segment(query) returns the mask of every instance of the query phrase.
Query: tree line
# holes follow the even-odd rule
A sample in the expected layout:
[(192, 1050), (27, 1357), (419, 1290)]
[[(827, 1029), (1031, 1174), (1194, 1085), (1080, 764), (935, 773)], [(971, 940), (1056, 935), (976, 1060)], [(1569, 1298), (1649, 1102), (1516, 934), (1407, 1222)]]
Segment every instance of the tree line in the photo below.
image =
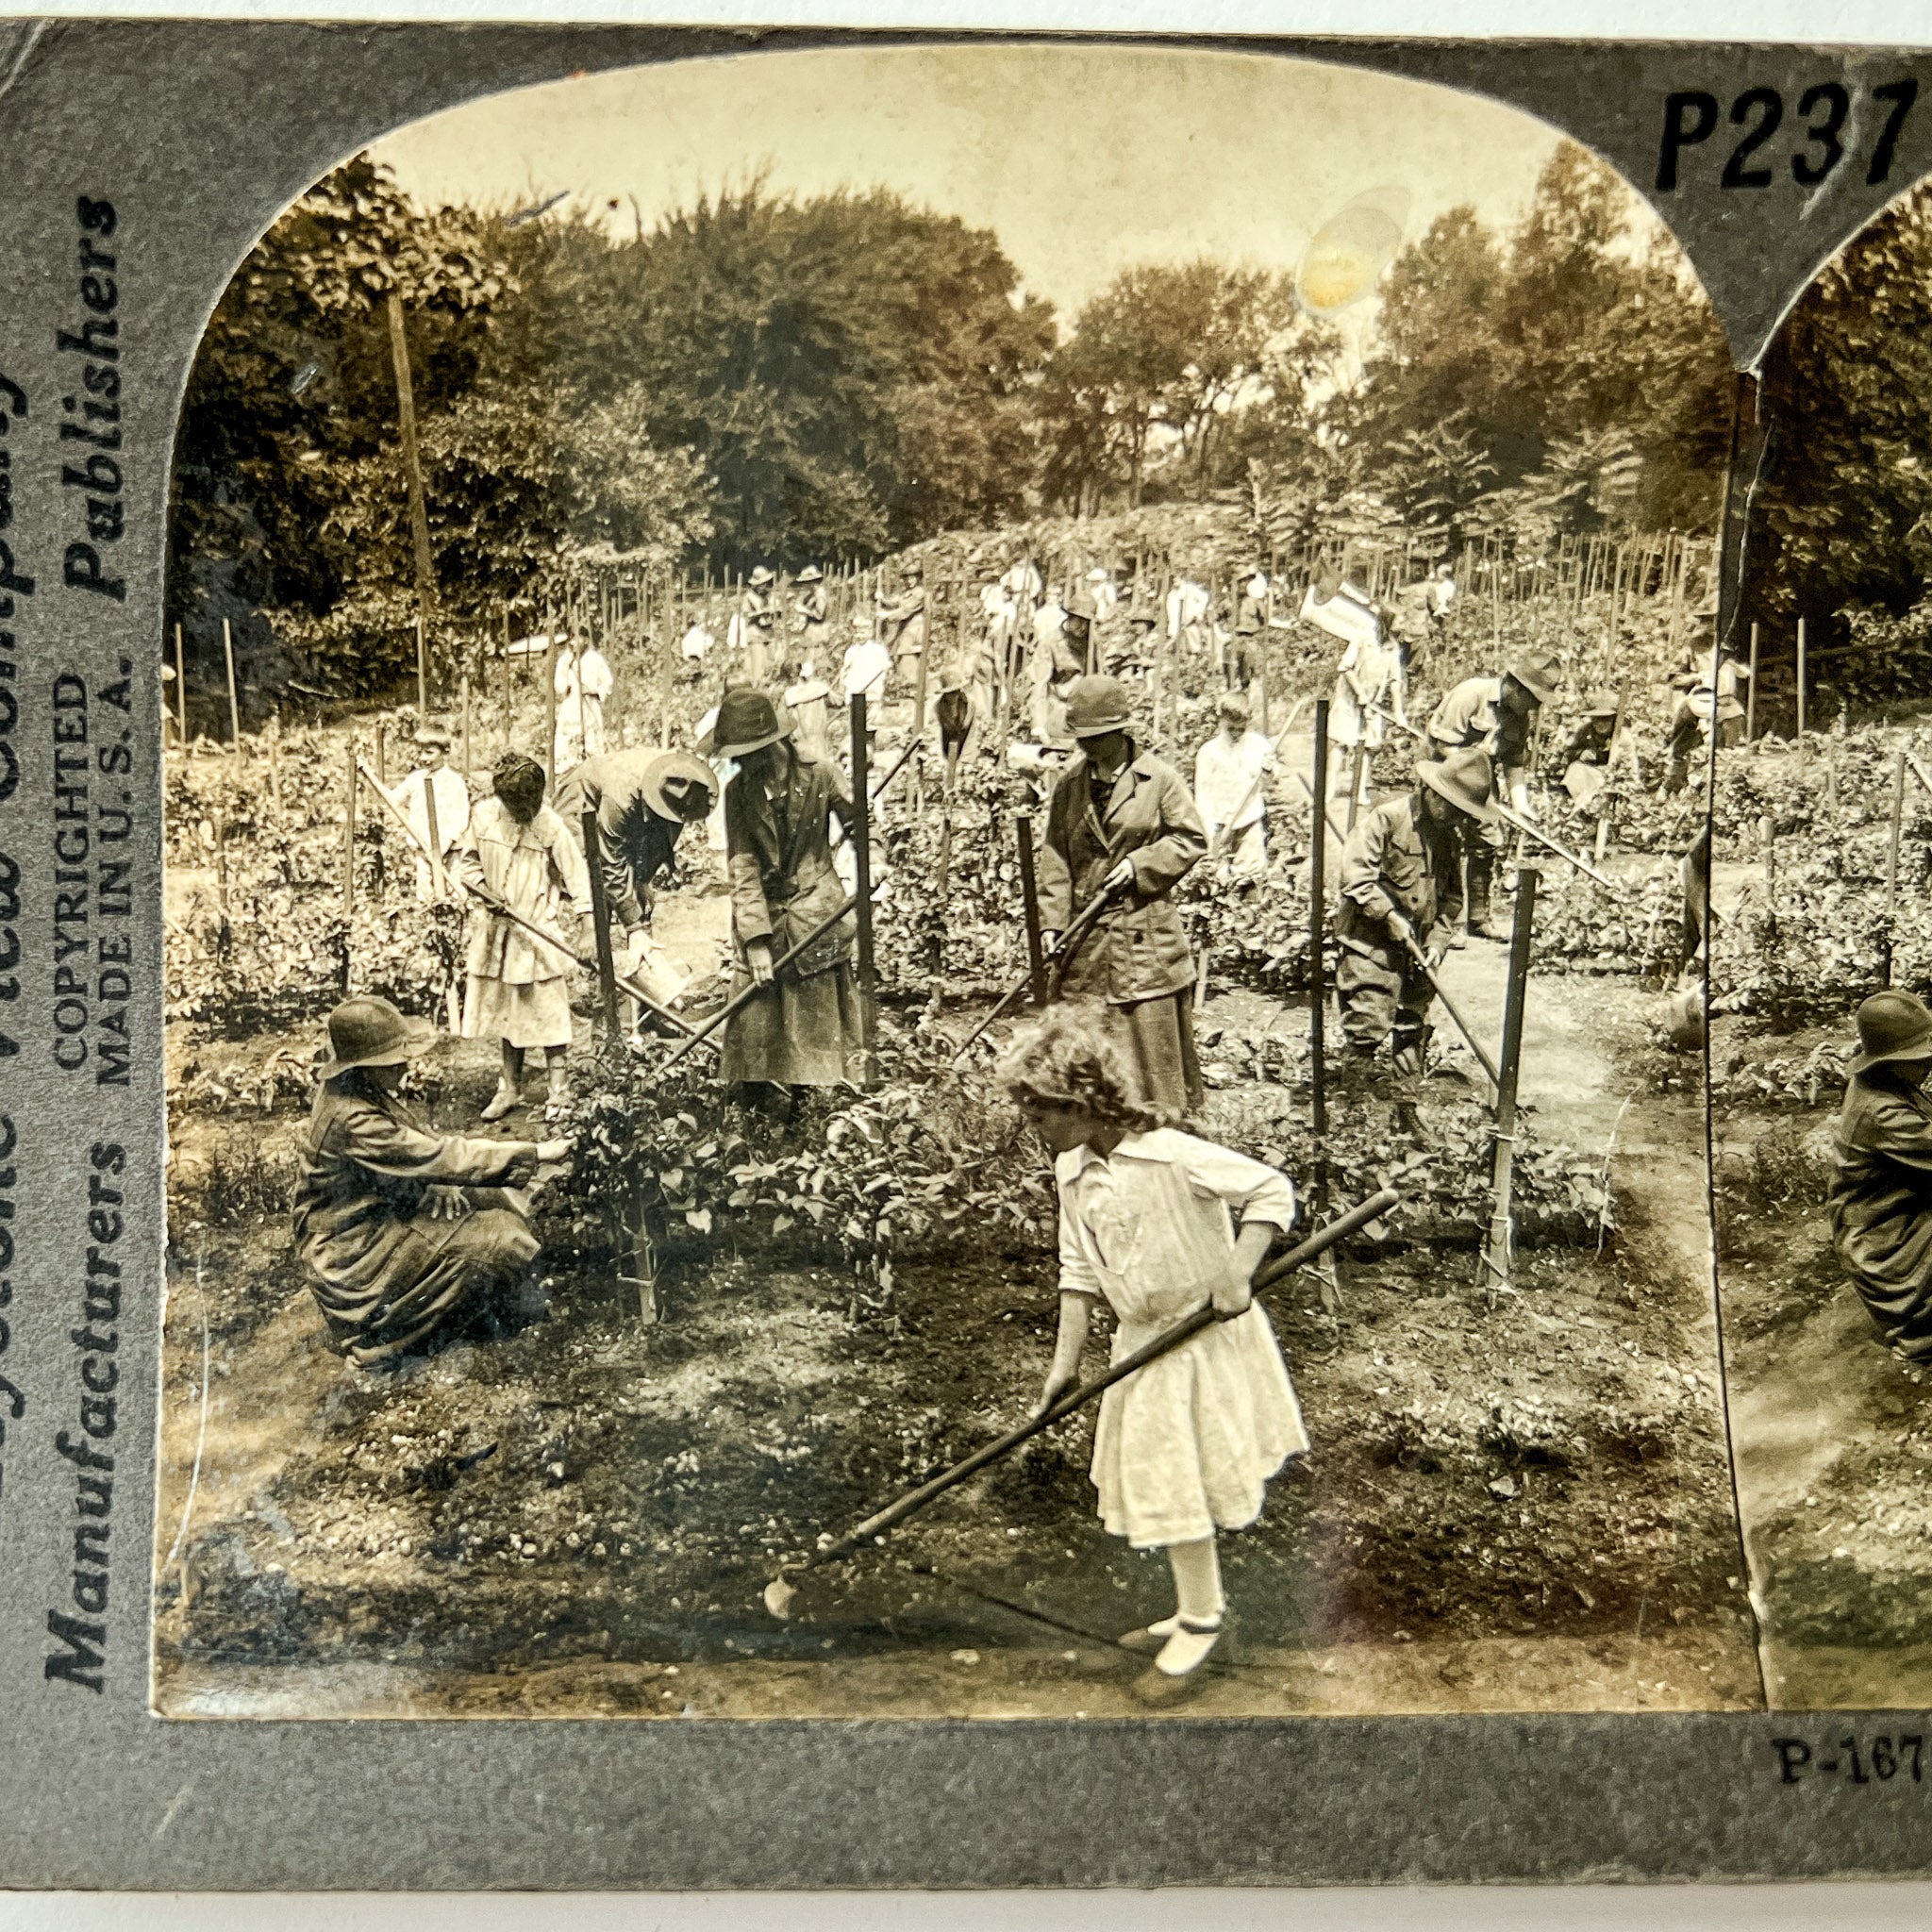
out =
[(218, 651), (225, 615), (259, 676), (271, 652), (337, 690), (378, 683), (413, 651), (413, 583), (391, 309), (398, 309), (419, 423), (436, 606), (448, 625), (494, 632), (507, 610), (529, 616), (591, 558), (624, 558), (637, 571), (871, 559), (946, 529), (989, 527), (1023, 516), (1252, 492), (1283, 544), (1341, 528), (1396, 528), (1443, 549), (1497, 530), (1537, 546), (1557, 535), (1711, 525), (1721, 491), (1728, 431), (1728, 360), (1717, 325), (1674, 246), (1639, 238), (1629, 191), (1582, 150), (1563, 144), (1545, 168), (1524, 221), (1499, 234), (1463, 207), (1441, 216), (1391, 263), (1365, 349), (1300, 308), (1290, 275), (1204, 258), (1129, 267), (1068, 317), (1028, 290), (994, 234), (872, 188), (798, 199), (756, 179), (697, 199), (648, 228), (604, 211), (421, 207), (365, 157), (328, 175), (277, 221), (224, 293), (192, 371), (176, 453), (171, 610), (197, 649)]

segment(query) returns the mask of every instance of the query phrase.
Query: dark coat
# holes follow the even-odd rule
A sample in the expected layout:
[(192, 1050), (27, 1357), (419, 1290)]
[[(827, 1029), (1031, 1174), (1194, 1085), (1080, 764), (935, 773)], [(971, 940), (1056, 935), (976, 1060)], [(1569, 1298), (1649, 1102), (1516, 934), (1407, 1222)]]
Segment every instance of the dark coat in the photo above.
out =
[[(741, 961), (749, 943), (765, 940), (779, 958), (847, 896), (833, 864), (829, 819), (834, 812), (848, 828), (854, 814), (849, 786), (840, 764), (792, 742), (777, 796), (771, 799), (741, 772), (726, 787), (724, 811), (734, 945)], [(814, 944), (790, 972), (801, 976), (828, 970), (846, 959), (853, 942), (854, 922), (848, 917)]]
[[(453, 1307), (465, 1285), (459, 1273), (443, 1267), (444, 1251), (466, 1222), (432, 1219), (424, 1212), (425, 1192), (438, 1184), (472, 1191), (519, 1186), (537, 1172), (537, 1150), (533, 1143), (436, 1134), (416, 1123), (398, 1100), (371, 1098), (348, 1078), (325, 1084), (317, 1096), (302, 1149), (292, 1215), (294, 1239), (317, 1300), (338, 1337), (359, 1336), (367, 1345), (358, 1354), (369, 1359), (423, 1333)], [(489, 1218), (475, 1217), (518, 1260), (536, 1250), (521, 1216), (512, 1217), (491, 1192)]]
[(1344, 841), (1339, 874), (1340, 905), (1336, 924), (1338, 942), (1394, 971), (1404, 971), (1411, 956), (1395, 940), (1387, 924), (1390, 911), (1398, 910), (1407, 917), (1424, 947), (1451, 935), (1462, 914), (1461, 845), (1452, 825), (1437, 825), (1428, 819), (1420, 791), (1388, 800), (1359, 819)]
[(1906, 1085), (1882, 1065), (1854, 1077), (1848, 1084), (1836, 1133), (1836, 1174), (1829, 1195), (1834, 1246), (1885, 1341), (1914, 1356), (1932, 1354), (1932, 1099)]
[(1091, 764), (1083, 752), (1060, 774), (1050, 801), (1039, 871), (1041, 921), (1047, 930), (1064, 930), (1121, 858), (1132, 857), (1136, 882), (1078, 945), (1063, 971), (1062, 991), (1069, 996), (1093, 996), (1122, 1006), (1179, 991), (1194, 979), (1193, 960), (1180, 917), (1169, 895), (1174, 886), (1205, 856), (1208, 843), (1205, 825), (1180, 773), (1149, 752), (1137, 755), (1117, 779), (1102, 810), (1093, 797)]

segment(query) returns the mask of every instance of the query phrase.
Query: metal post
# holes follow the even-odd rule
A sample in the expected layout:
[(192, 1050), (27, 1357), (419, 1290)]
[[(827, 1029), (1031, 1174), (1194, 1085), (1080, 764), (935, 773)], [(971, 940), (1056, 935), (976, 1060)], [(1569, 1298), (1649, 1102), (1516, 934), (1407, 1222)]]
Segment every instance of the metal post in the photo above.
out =
[(863, 1046), (863, 1086), (872, 1087), (876, 1079), (876, 1042), (875, 979), (870, 857), (870, 815), (866, 698), (860, 691), (850, 699), (851, 785), (854, 809), (851, 830), (856, 861), (855, 908), (858, 967)]
[(589, 874), (601, 1007), (606, 1041), (616, 1041), (620, 1032), (618, 998), (597, 809), (591, 807), (581, 814), (581, 830)]
[(1491, 1217), (1482, 1259), (1482, 1279), (1492, 1289), (1508, 1284), (1513, 1250), (1511, 1198), (1520, 1062), (1536, 891), (1541, 875), (1535, 867), (1523, 866), (1518, 869), (1496, 1103)]
[(223, 626), (227, 696), (231, 728), (230, 744), (239, 749), (239, 708), (235, 665), (229, 619), (223, 618)]
[(1047, 1003), (1048, 984), (1041, 928), (1030, 814), (1020, 814), (1015, 818), (1032, 998), (1035, 1008), (1043, 1008)]

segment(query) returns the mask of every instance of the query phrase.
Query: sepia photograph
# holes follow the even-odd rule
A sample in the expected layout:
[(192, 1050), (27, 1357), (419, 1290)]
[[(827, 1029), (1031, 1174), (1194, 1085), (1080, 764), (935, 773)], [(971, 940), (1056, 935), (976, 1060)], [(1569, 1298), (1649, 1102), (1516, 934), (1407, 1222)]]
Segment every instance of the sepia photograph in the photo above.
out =
[[(1907, 1074), (1858, 1105), (1859, 1178), (1819, 1151), (1846, 1077), (1932, 1063), (1932, 962), (1903, 912), (1932, 864), (1932, 741), (1913, 747), (1911, 664), (1932, 664), (1917, 403), (1923, 388), (1923, 219), (1908, 197), (1822, 276), (1764, 376), (1772, 455), (1751, 508), (1750, 649), (1719, 629), (1719, 541), (1736, 401), (1724, 333), (1669, 230), (1607, 163), (1524, 113), (1441, 86), (1255, 53), (988, 42), (753, 52), (572, 78), (473, 101), (345, 157), (259, 236), (209, 318), (183, 400), (172, 484), (164, 671), (168, 1246), (153, 1607), (155, 1710), (164, 1718), (1037, 1718), (1758, 1709), (1767, 1696), (1753, 1605), (1787, 1647), (1897, 1648), (1916, 1583), (1907, 1488), (1924, 1313)], [(1706, 1158), (1706, 1033), (1719, 1091), (1724, 1334), (1751, 1417), (1734, 1502)]]
[(1932, 1698), (1924, 1474), (1932, 1443), (1932, 1111), (1921, 1088), (1932, 1060), (1932, 934), (1924, 911), (1932, 855), (1932, 481), (1924, 465), (1932, 428), (1932, 370), (1924, 352), (1932, 203), (1923, 183), (1896, 200), (1825, 267), (1790, 313), (1763, 369), (1753, 412), (1759, 426), (1737, 622), (1707, 661), (1698, 698), (1712, 756), (1711, 1084), (1720, 1276), (1739, 1492), (1772, 1704), (1794, 1707), (1897, 1707)]

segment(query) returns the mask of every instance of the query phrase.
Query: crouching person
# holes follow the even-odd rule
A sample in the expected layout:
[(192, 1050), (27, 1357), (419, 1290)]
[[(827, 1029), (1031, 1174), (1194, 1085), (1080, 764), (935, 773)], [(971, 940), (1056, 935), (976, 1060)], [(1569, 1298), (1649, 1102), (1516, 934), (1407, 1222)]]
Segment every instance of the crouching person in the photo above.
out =
[(1417, 764), (1415, 791), (1387, 801), (1361, 818), (1345, 841), (1341, 862), (1336, 986), (1349, 1052), (1367, 1059), (1388, 1040), (1399, 1073), (1424, 1072), (1433, 989), (1416, 949), (1436, 966), (1451, 945), (1463, 909), (1462, 869), (1465, 841), (1477, 839), (1495, 820), (1489, 799), (1492, 777), (1489, 756), (1477, 749)]
[(1111, 1359), (1119, 1360), (1210, 1302), (1222, 1319), (1105, 1391), (1099, 1412), (1091, 1471), (1105, 1528), (1141, 1549), (1165, 1548), (1176, 1591), (1174, 1613), (1119, 1640), (1155, 1661), (1134, 1688), (1140, 1700), (1158, 1707), (1188, 1695), (1218, 1640), (1224, 1607), (1216, 1535), (1250, 1525), (1261, 1515), (1267, 1481), (1309, 1444), (1290, 1376), (1266, 1312), (1252, 1299), (1252, 1275), (1294, 1216), (1294, 1190), (1277, 1170), (1161, 1123), (1158, 1111), (1135, 1098), (1131, 1075), (1105, 1008), (1083, 1002), (1058, 1006), (1014, 1042), (1000, 1069), (1007, 1087), (1054, 1156), (1059, 1200), (1059, 1326), (1041, 1401), (1042, 1412), (1077, 1383), (1092, 1309), (1104, 1297), (1116, 1316)]
[(329, 1045), (300, 1159), (293, 1215), (294, 1241), (336, 1350), (360, 1366), (381, 1363), (462, 1325), (487, 1321), (539, 1255), (525, 1199), (514, 1191), (533, 1177), (541, 1162), (564, 1159), (572, 1143), (562, 1140), (538, 1143), (439, 1135), (423, 1125), (397, 1094), (407, 1063), (436, 1037), (430, 1023), (407, 1018), (386, 999), (358, 995), (338, 1005), (328, 1020)]
[(1869, 995), (1857, 1011), (1859, 1054), (1853, 1059), (1836, 1135), (1836, 1174), (1829, 1193), (1833, 1244), (1884, 1343), (1907, 1361), (1932, 1360), (1932, 1105), (1924, 1090), (1932, 1066), (1932, 1011), (1909, 991), (1888, 990)]

